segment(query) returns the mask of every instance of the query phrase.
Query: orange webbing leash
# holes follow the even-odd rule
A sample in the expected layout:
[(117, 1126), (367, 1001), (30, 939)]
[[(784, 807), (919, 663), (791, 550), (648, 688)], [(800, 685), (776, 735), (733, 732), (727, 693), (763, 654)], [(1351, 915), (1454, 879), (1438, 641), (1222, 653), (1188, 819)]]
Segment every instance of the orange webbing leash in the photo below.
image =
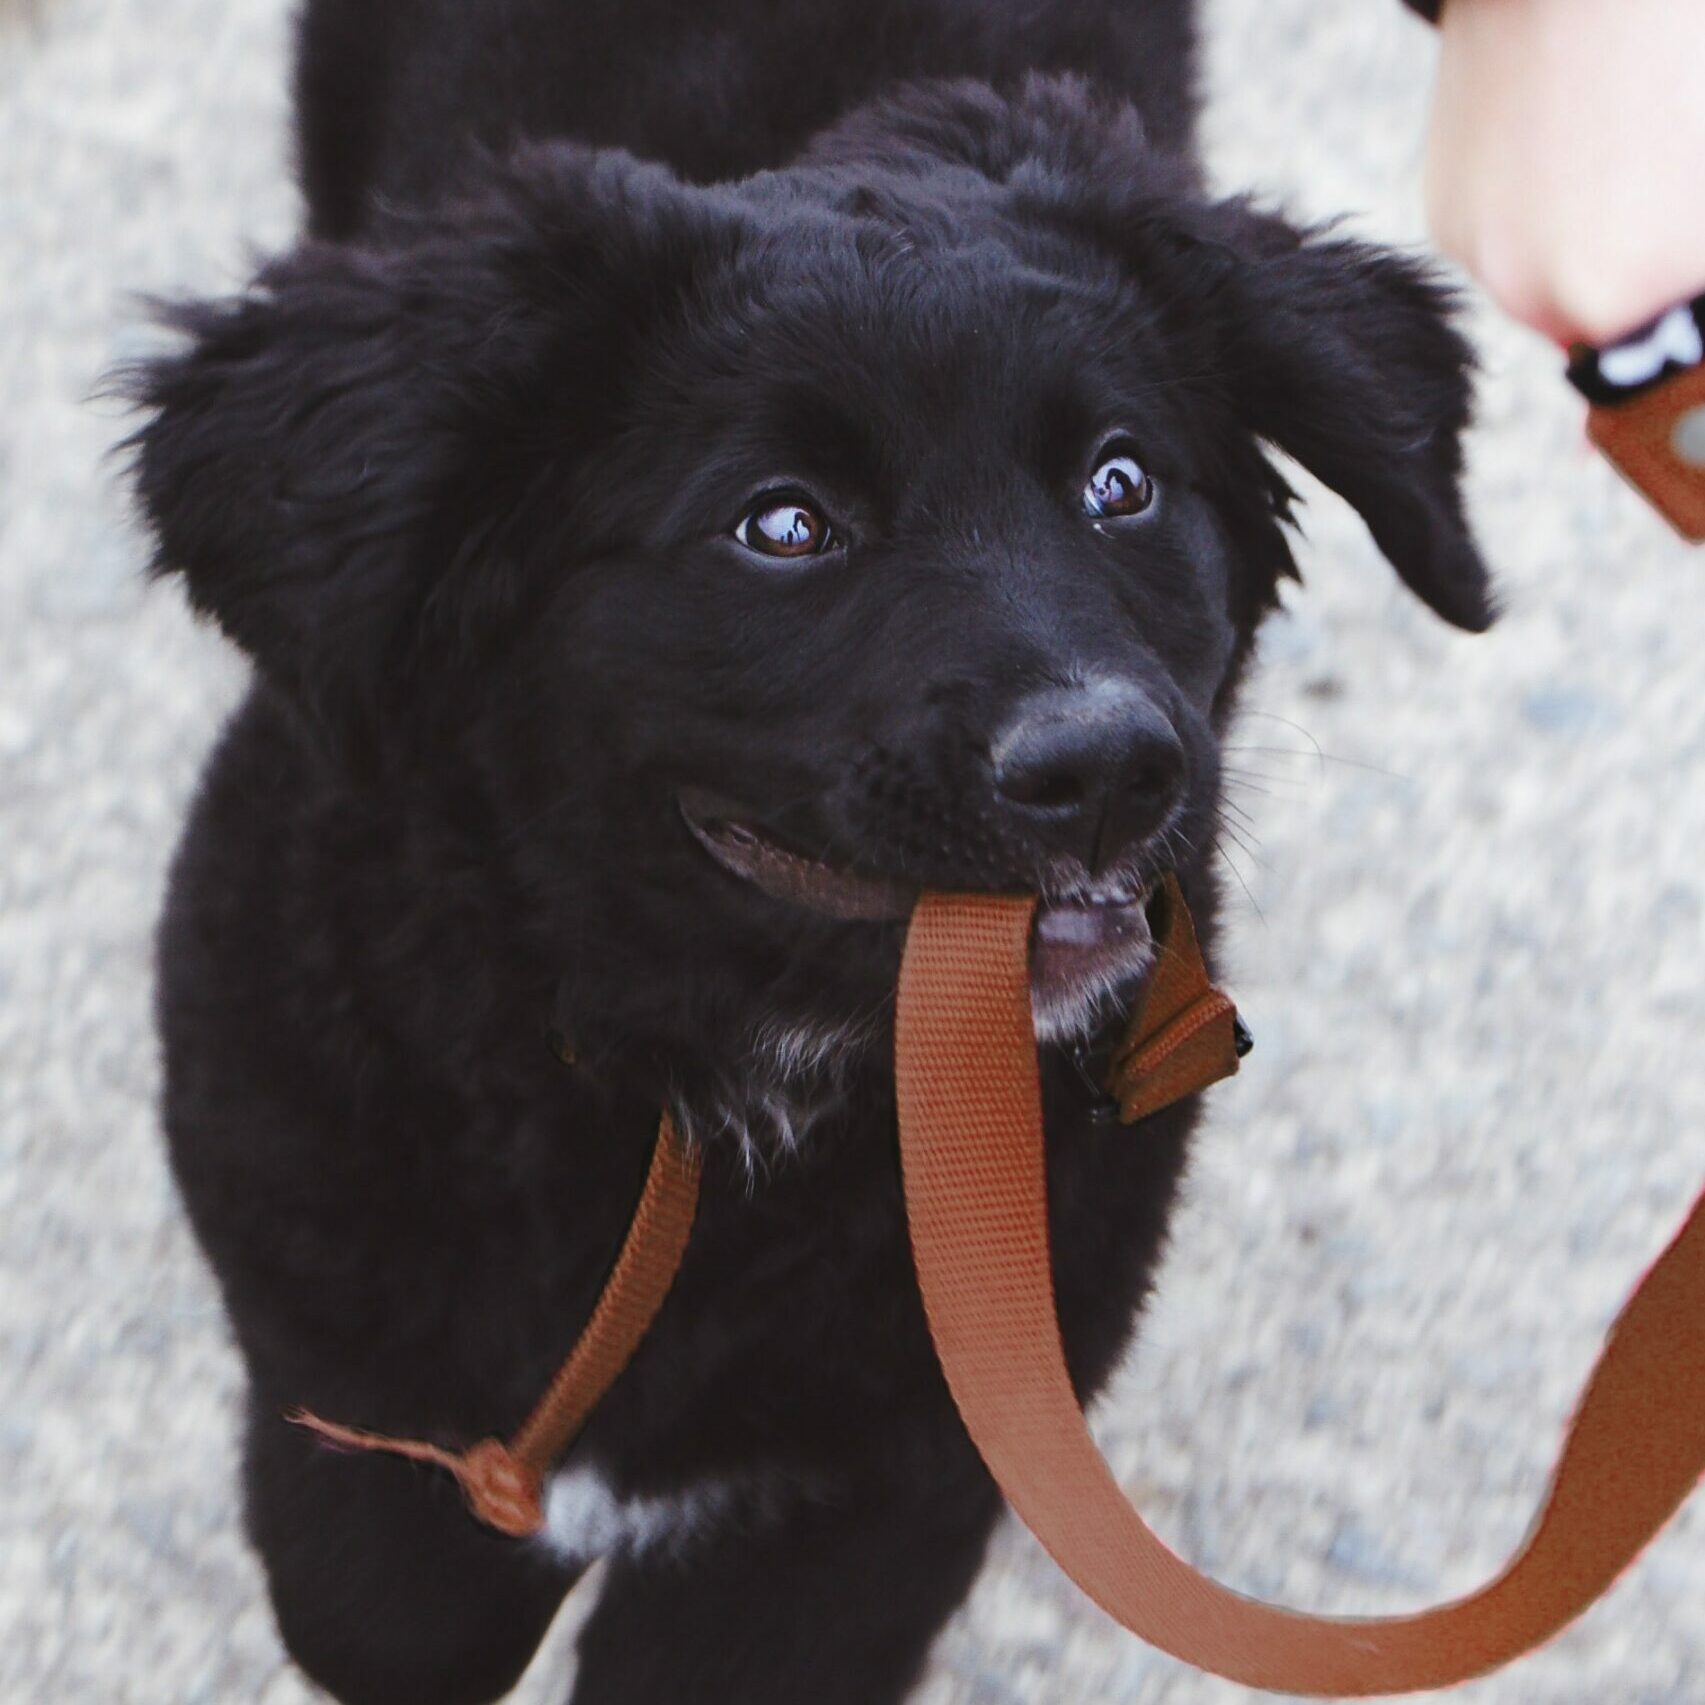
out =
[(629, 1361), (655, 1317), (681, 1265), (696, 1212), (701, 1166), (700, 1152), (682, 1141), (669, 1115), (663, 1115), (642, 1195), (617, 1258), (587, 1325), (541, 1400), (509, 1442), (490, 1437), (460, 1451), (328, 1422), (302, 1409), (287, 1417), (338, 1447), (383, 1452), (441, 1468), (455, 1475), (475, 1517), (511, 1537), (527, 1537), (544, 1526), (543, 1491), (545, 1476)]
[[(1505, 1572), (1476, 1594), (1414, 1616), (1352, 1620), (1303, 1616), (1244, 1597), (1203, 1576), (1169, 1551), (1128, 1503), (1093, 1444), (1066, 1373), (1055, 1312), (1047, 1231), (1042, 1114), (1027, 970), (1033, 902), (980, 896), (925, 896), (914, 913), (900, 977), (897, 1018), (897, 1079), (904, 1181), (914, 1258), (937, 1351), (966, 1428), (1007, 1499), (1065, 1572), (1124, 1627), (1190, 1664), (1256, 1688), (1320, 1696), (1364, 1696), (1440, 1688), (1486, 1672), (1542, 1643), (1600, 1596), (1686, 1498), (1705, 1468), (1705, 1199), (1627, 1303), (1580, 1402), (1537, 1524)], [(1200, 1084), (1222, 1074), (1223, 1045), (1212, 1029), (1173, 1049), (1173, 1088), (1193, 1062)], [(1183, 982), (1208, 988), (1181, 900), (1162, 955), (1196, 960)]]

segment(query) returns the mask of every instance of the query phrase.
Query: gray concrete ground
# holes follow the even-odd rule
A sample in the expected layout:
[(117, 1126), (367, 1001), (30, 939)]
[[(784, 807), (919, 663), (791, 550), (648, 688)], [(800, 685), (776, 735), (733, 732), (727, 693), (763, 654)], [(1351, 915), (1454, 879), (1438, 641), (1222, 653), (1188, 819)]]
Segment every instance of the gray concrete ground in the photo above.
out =
[[(1216, 1096), (1165, 1280), (1128, 1376), (1098, 1412), (1099, 1436), (1162, 1532), (1241, 1588), (1345, 1613), (1409, 1606), (1473, 1585), (1521, 1537), (1566, 1409), (1613, 1307), (1683, 1210), (1705, 1164), (1700, 838), (1705, 832), (1705, 558), (1679, 549), (1586, 453), (1548, 351), (1483, 322), (1487, 372), (1473, 454), (1473, 506), (1509, 604), (1501, 629), (1477, 641), (1447, 633), (1401, 595), (1352, 519), (1322, 494), (1310, 508), (1309, 584), (1271, 631), (1239, 758), (1254, 845), (1233, 855), (1249, 894), (1235, 906), (1235, 986), (1261, 1040), (1245, 1078)], [(233, 286), (252, 252), (286, 242), (298, 216), (284, 165), (284, 27), (281, 0), (0, 0), (0, 1700), (290, 1705), (311, 1695), (281, 1658), (231, 1496), (237, 1366), (159, 1157), (148, 1002), (150, 925), (183, 802), (241, 669), (168, 590), (146, 590), (107, 449), (122, 423), (88, 396), (101, 369), (137, 346), (133, 292)], [(1220, 176), (1398, 242), (1418, 238), (1417, 145), (1430, 47), (1395, 5), (1358, 0), (1214, 0), (1214, 150)], [(1221, 1705), (1246, 1695), (1147, 1652), (1084, 1605), (1024, 1534), (1008, 1530), (974, 1599), (941, 1641), (922, 1697), (932, 1705), (1058, 1705), (1086, 1699)], [(1694, 1507), (1584, 1623), (1542, 1655), (1460, 1694), (1483, 1705), (1705, 1700), (1705, 1515)], [(542, 1705), (565, 1697), (574, 1609), (519, 1696)]]

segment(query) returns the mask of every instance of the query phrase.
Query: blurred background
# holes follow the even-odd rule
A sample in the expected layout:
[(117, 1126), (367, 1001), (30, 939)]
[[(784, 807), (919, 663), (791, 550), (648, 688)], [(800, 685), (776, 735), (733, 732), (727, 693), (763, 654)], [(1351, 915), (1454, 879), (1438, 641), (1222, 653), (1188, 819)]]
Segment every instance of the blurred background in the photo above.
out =
[[(1349, 513), (1311, 487), (1302, 588), (1270, 629), (1238, 745), (1230, 982), (1259, 1039), (1243, 1077), (1215, 1094), (1168, 1266), (1129, 1370), (1097, 1412), (1097, 1433), (1153, 1522), (1190, 1557), (1246, 1591), (1345, 1614), (1408, 1608), (1478, 1585), (1526, 1531), (1567, 1412), (1613, 1311), (1680, 1218), (1705, 1170), (1705, 789), (1705, 554), (1688, 554), (1587, 452), (1552, 350), (1476, 312), (1485, 370), (1472, 453), (1472, 508), (1508, 610), (1490, 637), (1451, 634), (1402, 594)], [(145, 339), (138, 292), (225, 291), (296, 231), (286, 110), (288, 7), (282, 0), (0, 0), (0, 1698), (9, 1701), (297, 1705), (314, 1696), (281, 1657), (233, 1495), (238, 1365), (161, 1160), (149, 942), (171, 845), (205, 750), (241, 685), (241, 665), (168, 588), (147, 588), (111, 447), (127, 428), (96, 382)], [(1217, 178), (1391, 242), (1421, 241), (1419, 151), (1432, 44), (1393, 0), (1209, 0), (1210, 150)], [(921, 1699), (929, 1705), (1222, 1704), (1254, 1697), (1151, 1654), (1084, 1604), (1026, 1535), (1009, 1526), (973, 1599), (940, 1641)], [(1705, 1510), (1697, 1500), (1606, 1601), (1544, 1654), (1451, 1696), (1484, 1705), (1666, 1705), (1705, 1697)], [(572, 1667), (572, 1635), (584, 1587), (517, 1697), (562, 1705)]]

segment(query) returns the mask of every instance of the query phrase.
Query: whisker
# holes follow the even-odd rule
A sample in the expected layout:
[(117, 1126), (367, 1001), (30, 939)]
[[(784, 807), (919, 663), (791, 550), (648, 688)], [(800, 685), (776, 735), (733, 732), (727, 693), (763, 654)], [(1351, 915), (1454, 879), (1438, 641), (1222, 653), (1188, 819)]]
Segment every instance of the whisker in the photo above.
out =
[(1324, 755), (1317, 739), (1307, 728), (1291, 719), (1273, 712), (1257, 709), (1247, 709), (1242, 714), (1259, 717), (1277, 722), (1299, 733), (1317, 753)]
[(1272, 870), (1271, 861), (1260, 852), (1257, 846), (1233, 825), (1229, 823), (1222, 823), (1220, 827), (1232, 840), (1243, 853), (1264, 870)]
[[(1244, 771), (1235, 767), (1222, 767), (1221, 778), (1229, 785), (1268, 798), (1298, 799), (1303, 796), (1294, 789), (1307, 785), (1300, 778), (1267, 775), (1256, 772)], [(1292, 788), (1290, 792), (1281, 791), (1286, 786)]]
[(1221, 748), (1222, 752), (1230, 754), (1259, 755), (1302, 759), (1322, 765), (1333, 764), (1374, 773), (1399, 781), (1410, 782), (1413, 778), (1375, 763), (1324, 751), (1317, 746), (1311, 753), (1292, 748), (1240, 744)]
[(1256, 900), (1246, 880), (1221, 843), (1217, 839), (1213, 849), (1234, 876), (1257, 917), (1264, 926), (1267, 922), (1264, 911)]

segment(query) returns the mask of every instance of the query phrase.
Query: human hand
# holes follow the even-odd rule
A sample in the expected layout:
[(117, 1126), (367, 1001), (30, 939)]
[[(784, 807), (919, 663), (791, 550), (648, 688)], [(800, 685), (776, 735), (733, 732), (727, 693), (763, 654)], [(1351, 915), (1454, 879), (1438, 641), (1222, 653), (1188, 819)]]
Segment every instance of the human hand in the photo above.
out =
[(1471, 272), (1506, 311), (1557, 341), (1606, 345), (1705, 288), (1705, 0), (1445, 0), (1427, 160), (1427, 207), (1438, 245)]

